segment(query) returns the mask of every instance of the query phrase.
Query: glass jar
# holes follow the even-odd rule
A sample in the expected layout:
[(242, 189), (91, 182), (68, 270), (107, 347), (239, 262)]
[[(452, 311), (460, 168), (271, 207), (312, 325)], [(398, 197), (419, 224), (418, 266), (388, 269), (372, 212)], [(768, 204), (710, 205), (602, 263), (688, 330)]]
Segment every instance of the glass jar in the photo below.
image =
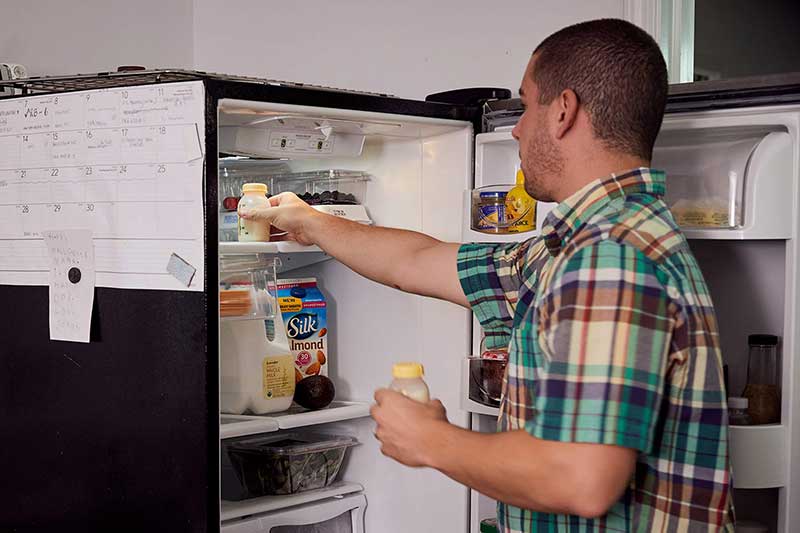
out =
[(472, 195), (472, 229), (485, 233), (505, 234), (509, 232), (506, 222), (506, 204), (507, 190), (487, 190), (475, 189)]
[(729, 425), (751, 425), (752, 423), (747, 411), (749, 402), (747, 398), (739, 397), (730, 397), (728, 400), (728, 409)]
[(748, 336), (749, 348), (747, 382), (742, 396), (748, 399), (748, 412), (753, 424), (768, 424), (780, 422), (780, 404), (779, 371), (777, 351), (778, 337), (774, 335), (757, 334)]

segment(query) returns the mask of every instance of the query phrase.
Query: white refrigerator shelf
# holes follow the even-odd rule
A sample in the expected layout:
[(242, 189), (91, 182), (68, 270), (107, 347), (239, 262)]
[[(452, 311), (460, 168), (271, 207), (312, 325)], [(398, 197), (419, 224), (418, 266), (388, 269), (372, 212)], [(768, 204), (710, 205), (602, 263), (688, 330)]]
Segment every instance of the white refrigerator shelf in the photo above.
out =
[(231, 501), (221, 500), (221, 521), (226, 521), (248, 516), (287, 508), (353, 493), (362, 492), (364, 487), (356, 483), (336, 482), (329, 486), (319, 489), (287, 495), (273, 496), (266, 496), (239, 501)]
[(221, 255), (238, 254), (265, 253), (269, 254), (300, 253), (308, 253), (315, 252), (320, 253), (323, 251), (317, 246), (306, 246), (293, 241), (273, 241), (269, 242), (219, 242), (219, 251)]
[(334, 401), (329, 407), (320, 410), (309, 411), (294, 404), (287, 411), (265, 415), (242, 415), (220, 414), (220, 438), (224, 439), (262, 433), (271, 432), (358, 418), (369, 416), (370, 404), (366, 402)]
[(276, 268), (276, 273), (281, 273), (332, 259), (329, 255), (324, 252), (317, 246), (306, 246), (290, 241), (278, 241), (274, 242), (219, 242), (219, 256), (267, 255), (272, 256), (280, 256)]

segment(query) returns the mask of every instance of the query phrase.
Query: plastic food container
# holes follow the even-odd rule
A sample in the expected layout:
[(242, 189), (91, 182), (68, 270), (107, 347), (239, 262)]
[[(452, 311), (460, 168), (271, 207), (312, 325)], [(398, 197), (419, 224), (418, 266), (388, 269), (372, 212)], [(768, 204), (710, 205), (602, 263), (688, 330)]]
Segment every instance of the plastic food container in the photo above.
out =
[(231, 443), (227, 447), (229, 460), (237, 482), (236, 486), (226, 486), (225, 481), (232, 482), (231, 478), (223, 478), (223, 498), (237, 500), (269, 495), (286, 495), (326, 487), (335, 481), (348, 448), (359, 443), (355, 438), (347, 436), (306, 433), (291, 433), (247, 439)]
[(490, 185), (472, 190), (471, 195), (471, 228), (476, 231), (493, 234), (506, 234), (520, 232), (512, 229), (522, 221), (534, 207), (534, 203), (514, 214), (506, 208), (508, 193), (515, 185)]
[(489, 406), (496, 407), (500, 405), (502, 396), (503, 382), (508, 361), (507, 358), (492, 358), (475, 356), (469, 358), (469, 398), (474, 401)]
[(359, 171), (336, 169), (326, 169), (317, 171), (279, 174), (272, 177), (270, 190), (275, 194), (282, 192), (294, 192), (302, 199), (311, 205), (364, 205), (366, 198), (366, 188), (370, 178), (369, 174)]
[(275, 316), (275, 298), (274, 291), (276, 266), (275, 262), (255, 260), (249, 262), (244, 257), (242, 261), (225, 261), (221, 267), (231, 269), (220, 273), (219, 293), (220, 301), (220, 316), (227, 319), (235, 319), (270, 318)]
[(284, 162), (280, 161), (262, 160), (242, 158), (222, 158), (219, 163), (219, 186), (218, 195), (220, 211), (235, 211), (238, 200), (242, 195), (242, 188), (245, 183), (265, 183), (272, 190), (272, 176), (279, 174), (284, 174), (289, 171), (289, 166)]

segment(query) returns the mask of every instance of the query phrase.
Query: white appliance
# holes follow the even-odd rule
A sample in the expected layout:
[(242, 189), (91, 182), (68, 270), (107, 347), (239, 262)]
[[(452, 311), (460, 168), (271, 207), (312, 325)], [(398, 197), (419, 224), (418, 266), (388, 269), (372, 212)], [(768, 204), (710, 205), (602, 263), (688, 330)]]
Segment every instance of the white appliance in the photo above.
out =
[[(351, 531), (376, 533), (431, 532), (478, 532), (480, 520), (494, 515), (495, 502), (431, 470), (405, 468), (381, 455), (368, 414), (374, 390), (389, 384), (393, 362), (412, 359), (424, 364), (431, 393), (442, 400), (453, 423), (480, 431), (494, 431), (497, 410), (469, 400), (465, 357), (478, 352), (481, 334), (469, 311), (448, 303), (406, 294), (369, 282), (315, 248), (289, 243), (216, 242), (216, 213), (211, 206), (205, 220), (210, 231), (205, 252), (211, 261), (239, 255), (281, 259), (282, 277), (316, 277), (327, 300), (330, 347), (330, 376), (336, 385), (337, 403), (328, 409), (309, 413), (296, 410), (263, 416), (218, 416), (218, 366), (225, 349), (219, 346), (219, 318), (214, 306), (187, 299), (176, 309), (192, 315), (180, 328), (172, 327), (176, 313), (157, 324), (146, 322), (136, 338), (125, 332), (123, 342), (140, 342), (165, 330), (186, 344), (181, 358), (163, 359), (175, 376), (196, 359), (207, 373), (180, 381), (188, 397), (199, 404), (190, 421), (176, 410), (175, 420), (199, 439), (195, 448), (168, 457), (169, 468), (205, 472), (208, 488), (181, 485), (202, 495), (184, 509), (201, 509), (196, 520), (214, 530), (218, 516), (225, 532), (274, 531), (349, 514)], [(790, 103), (768, 105), (769, 93), (732, 109), (707, 109), (720, 99), (677, 97), (666, 118), (656, 160), (683, 177), (684, 191), (669, 189), (680, 199), (696, 200), (703, 190), (712, 191), (727, 226), (686, 231), (710, 286), (719, 317), (724, 357), (730, 368), (732, 388), (743, 385), (748, 333), (772, 333), (782, 337), (782, 421), (774, 426), (732, 428), (732, 457), (737, 476), (739, 516), (773, 524), (773, 530), (788, 533), (800, 519), (800, 425), (795, 423), (800, 375), (791, 356), (797, 351), (800, 256), (798, 252), (798, 185), (800, 178), (800, 89)], [(518, 148), (508, 128), (517, 119), (512, 105), (482, 116), (479, 107), (415, 102), (270, 82), (180, 72), (179, 80), (203, 80), (206, 89), (207, 179), (216, 177), (219, 153), (243, 153), (265, 139), (281, 139), (281, 120), (290, 125), (288, 133), (319, 131), (325, 142), (280, 152), (292, 173), (326, 168), (367, 171), (366, 209), (376, 225), (416, 230), (450, 242), (514, 242), (536, 234), (490, 236), (470, 230), (468, 198), (473, 187), (514, 183)], [(312, 427), (316, 430), (347, 433), (362, 443), (349, 450), (337, 484), (312, 492), (234, 502), (219, 499), (220, 439)], [(153, 506), (173, 495), (150, 476), (151, 486), (135, 495)], [(49, 353), (22, 335), (12, 338), (11, 351)], [(72, 387), (88, 386), (107, 373), (65, 375)], [(476, 135), (473, 125), (494, 118), (507, 126)], [(144, 468), (112, 459), (106, 466), (127, 475)], [(138, 291), (136, 297), (146, 303), (168, 299), (163, 291)], [(137, 377), (142, 397), (170, 401)], [(47, 472), (32, 463), (34, 480), (61, 472), (49, 463)], [(206, 352), (192, 351), (191, 332), (207, 340)], [(118, 291), (108, 296), (125, 309), (131, 293)], [(101, 488), (106, 478), (91, 471), (81, 475)], [(213, 278), (205, 289), (207, 302), (217, 302)], [(540, 204), (537, 216), (538, 227), (553, 205)], [(20, 407), (35, 400), (21, 392), (12, 399)], [(152, 74), (134, 74), (130, 84), (142, 83)], [(107, 425), (104, 432), (128, 436), (119, 427)], [(131, 418), (141, 423), (148, 411), (135, 411)], [(71, 356), (77, 357), (90, 347), (72, 347)], [(363, 134), (363, 145), (356, 151), (353, 141)], [(106, 322), (106, 343), (115, 334)], [(206, 198), (209, 205), (217, 199), (212, 191)], [(30, 375), (17, 373), (23, 385)], [(694, 178), (708, 187), (695, 187)]]

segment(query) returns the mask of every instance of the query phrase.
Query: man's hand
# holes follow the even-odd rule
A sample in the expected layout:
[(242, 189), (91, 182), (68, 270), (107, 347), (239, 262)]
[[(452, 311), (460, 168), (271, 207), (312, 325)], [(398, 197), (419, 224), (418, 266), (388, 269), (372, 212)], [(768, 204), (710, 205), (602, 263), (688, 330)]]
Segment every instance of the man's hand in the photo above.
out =
[(312, 221), (326, 216), (311, 207), (293, 193), (288, 192), (276, 195), (269, 199), (272, 207), (264, 208), (240, 209), (238, 213), (241, 218), (257, 221), (261, 224), (269, 224), (282, 231), (287, 232), (287, 238), (296, 241), (301, 244), (307, 245), (316, 244), (312, 229)]
[(325, 252), (356, 272), (374, 281), (411, 293), (439, 298), (468, 308), (468, 302), (459, 281), (456, 262), (459, 244), (442, 242), (423, 234), (411, 231), (370, 226), (317, 211), (292, 193), (282, 193), (270, 198), (271, 207), (240, 210), (238, 216), (271, 226), (287, 233), (286, 237), (304, 245), (317, 245)]
[(371, 408), (371, 414), (377, 425), (375, 436), (381, 443), (381, 453), (407, 466), (417, 467), (430, 465), (430, 451), (437, 441), (442, 429), (449, 426), (444, 406), (437, 399), (424, 404), (408, 398), (397, 392), (386, 389), (379, 389), (375, 394), (376, 405)]

